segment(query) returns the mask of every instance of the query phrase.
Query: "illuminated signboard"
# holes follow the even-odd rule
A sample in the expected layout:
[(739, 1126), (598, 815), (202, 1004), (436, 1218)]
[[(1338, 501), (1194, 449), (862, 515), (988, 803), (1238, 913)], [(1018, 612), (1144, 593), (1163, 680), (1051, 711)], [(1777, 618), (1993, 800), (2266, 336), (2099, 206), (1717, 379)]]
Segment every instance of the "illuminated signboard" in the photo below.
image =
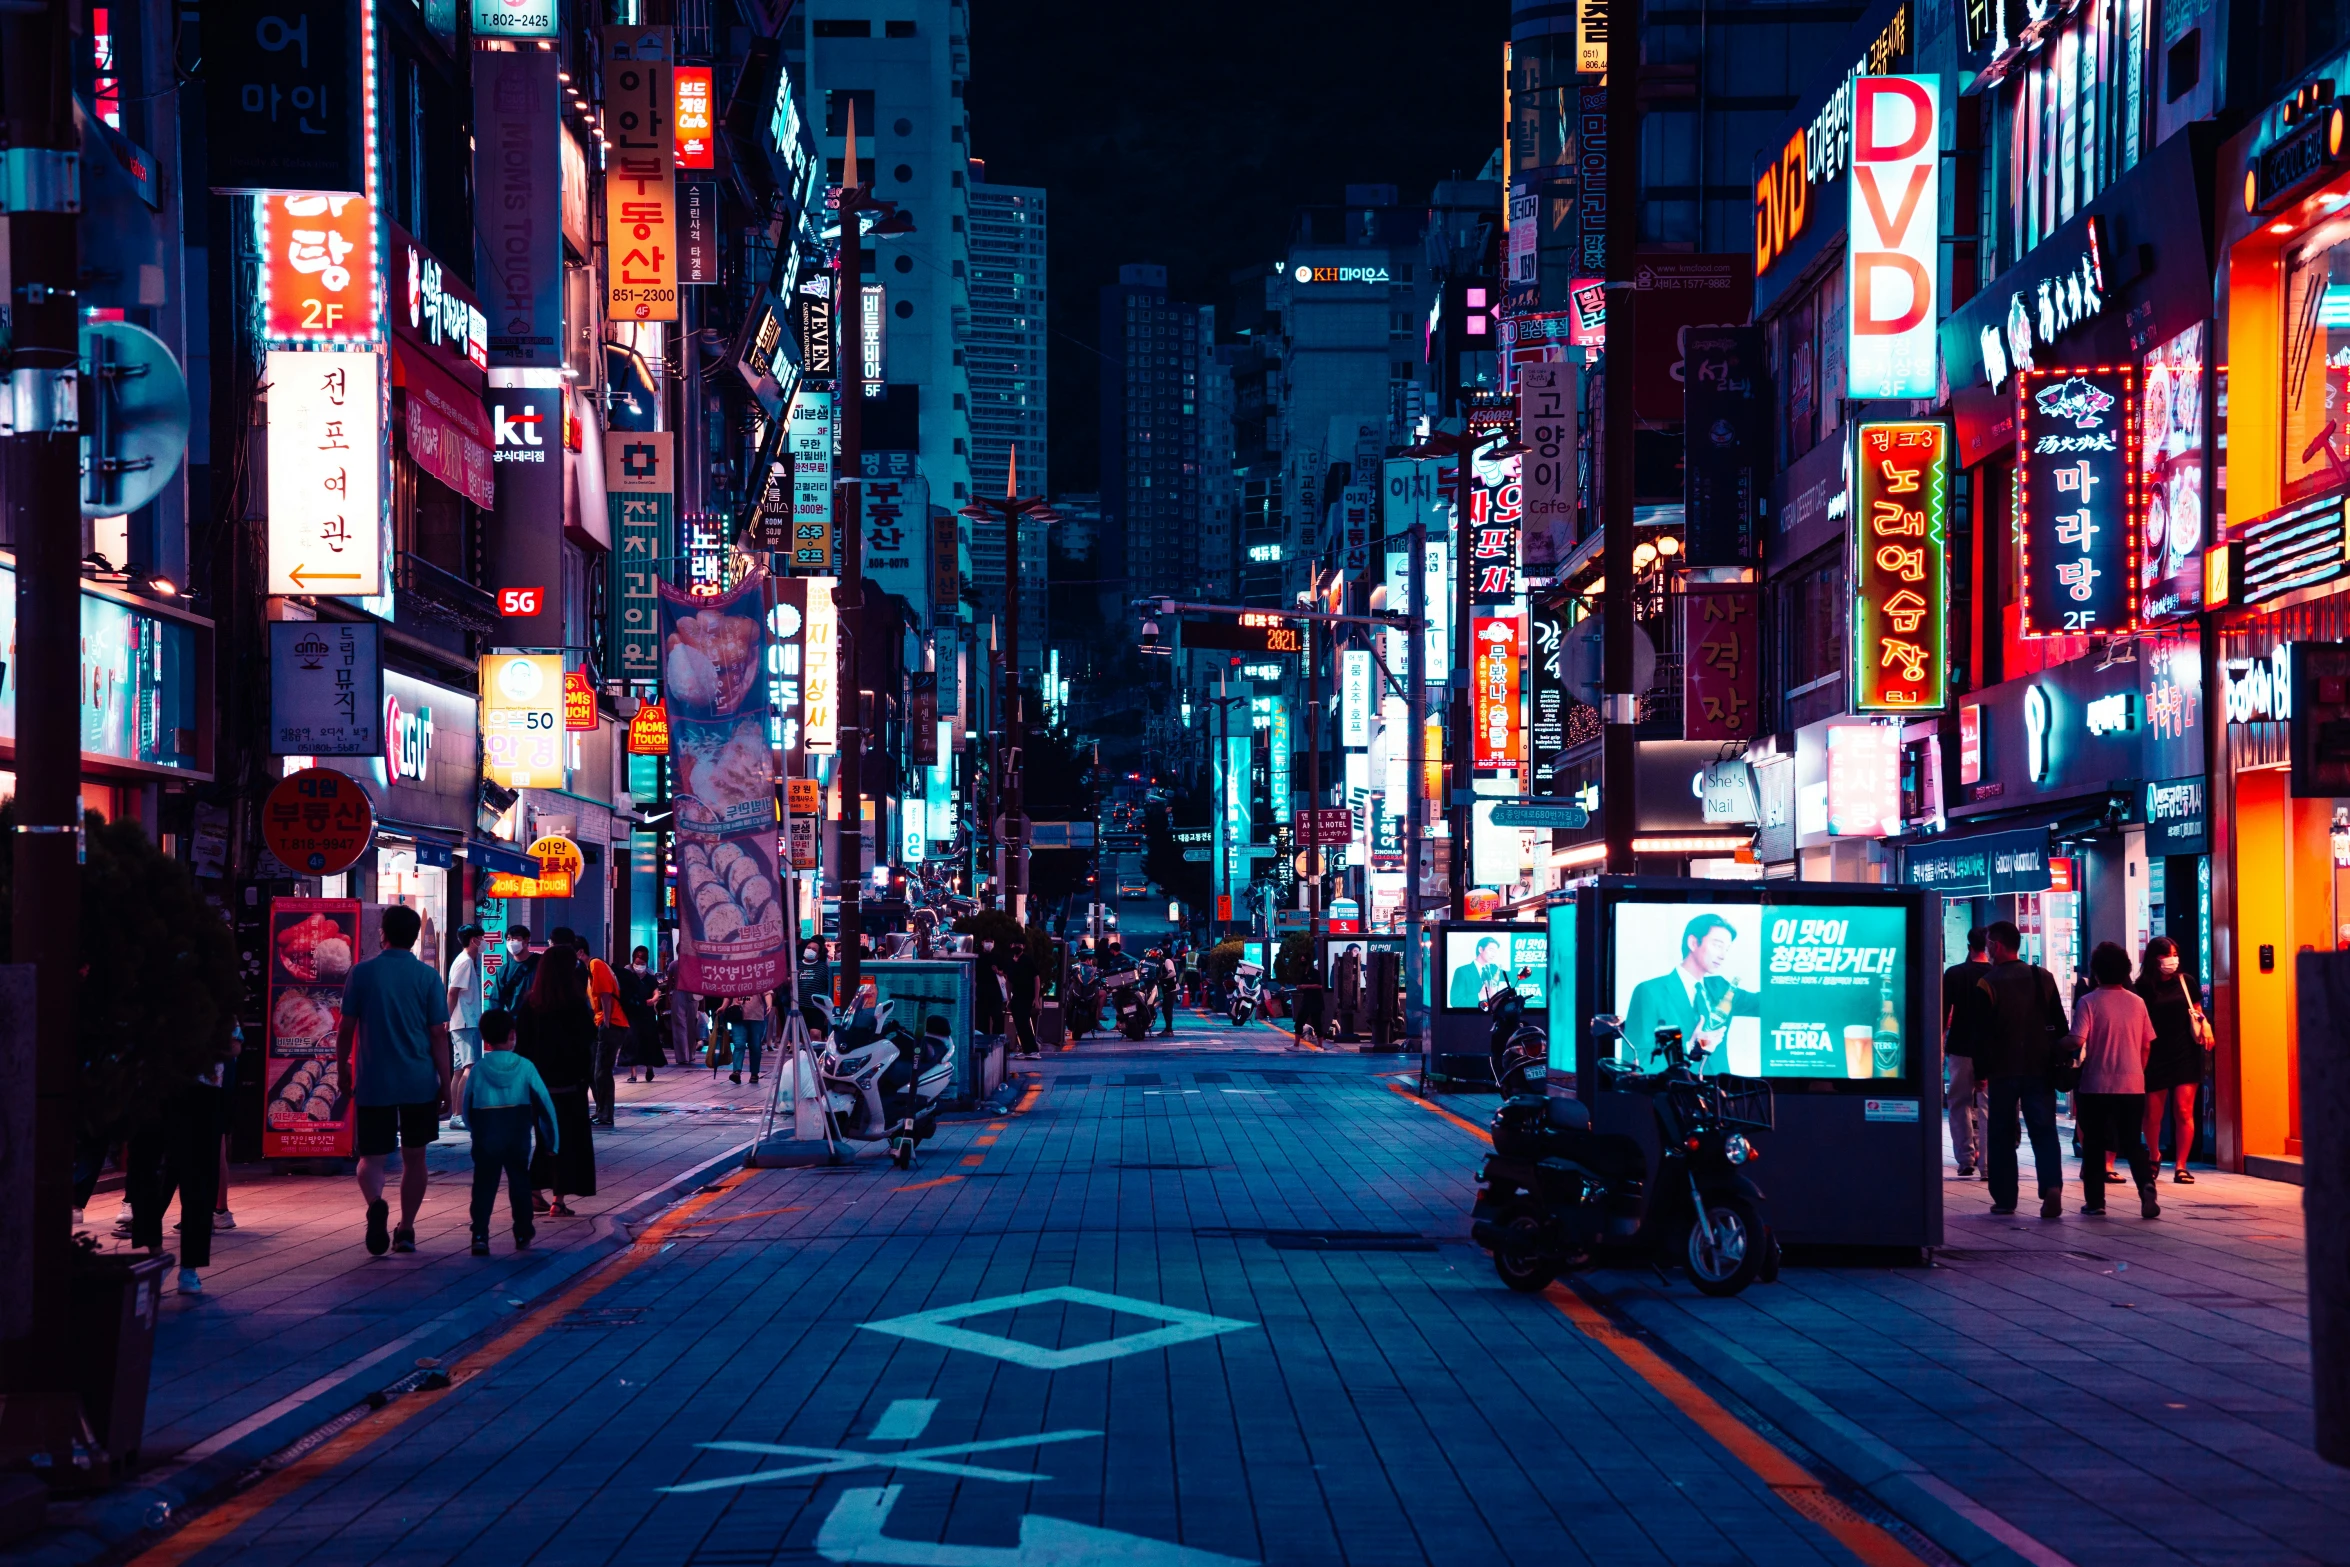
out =
[(1272, 612), (1244, 612), (1236, 622), (1210, 621), (1184, 622), (1180, 631), (1185, 646), (1259, 654), (1298, 654), (1304, 652), (1305, 630)]
[(1524, 645), (1523, 620), (1514, 613), (1475, 616), (1473, 622), (1474, 766), (1481, 769), (1516, 768), (1523, 754), (1520, 688)]
[(827, 576), (808, 577), (805, 606), (803, 698), (801, 737), (804, 751), (820, 753), (834, 753), (838, 747), (838, 620), (833, 595), (836, 580)]
[(2350, 570), (2350, 504), (2338, 495), (2300, 503), (2255, 519), (2241, 527), (2237, 544), (2242, 570), (2242, 604), (2262, 605), (2303, 590), (2334, 582)]
[(1865, 75), (1881, 74), (1910, 54), (1910, 7), (1905, 3), (1893, 16), (1806, 127), (1795, 134), (1759, 174), (1754, 185), (1755, 227), (1755, 270), (1758, 278), (1785, 255), (1808, 226), (1815, 188), (1843, 174), (1850, 162), (1857, 81)]
[(671, 125), (674, 105), (668, 29), (607, 28), (606, 121), (611, 137), (606, 171), (608, 316), (615, 320), (677, 320), (675, 147)]
[(1855, 86), (1848, 208), (1848, 380), (1852, 396), (1876, 399), (1923, 399), (1938, 396), (1936, 280), (1939, 255), (1939, 77), (1930, 76), (1863, 76)]
[(1341, 714), (1342, 744), (1348, 748), (1364, 748), (1370, 744), (1373, 688), (1372, 656), (1368, 649), (1346, 649), (1341, 654)]
[(359, 195), (281, 191), (268, 193), (255, 202), (264, 335), (275, 342), (362, 343), (374, 340), (382, 328), (382, 292), (376, 263), (377, 247), (373, 204)]
[(834, 567), (832, 516), (832, 394), (803, 388), (792, 405), (787, 437), (792, 469), (792, 567), (795, 572), (829, 573)]
[(480, 726), (484, 775), (507, 788), (560, 788), (565, 784), (564, 753), (565, 717), (563, 660), (560, 654), (503, 654), (483, 657), (479, 663)]
[(1480, 454), (1472, 465), (1470, 494), (1471, 576), (1473, 603), (1506, 603), (1514, 600), (1521, 589), (1519, 574), (1523, 501), (1521, 456), (1494, 459)]
[(665, 704), (661, 702), (646, 702), (629, 721), (626, 739), (626, 754), (633, 756), (666, 756), (670, 748), (670, 727)]
[(361, 596), (384, 592), (382, 533), (379, 519), (383, 449), (379, 433), (383, 390), (380, 352), (322, 352), (272, 349), (265, 355), (268, 392), (268, 593)]
[(1832, 837), (1884, 837), (1901, 831), (1899, 772), (1901, 745), (1899, 728), (1885, 724), (1835, 726), (1827, 730), (1827, 830)]
[(713, 168), (713, 74), (710, 66), (678, 65), (673, 72), (674, 164), (680, 168), (705, 170)]
[(563, 694), (566, 732), (594, 732), (598, 727), (596, 692), (584, 670), (572, 670), (565, 673)]
[(2019, 475), (2024, 549), (2021, 635), (2035, 637), (2133, 632), (2138, 623), (2140, 573), (2138, 407), (2135, 371), (2127, 365), (2027, 370), (2018, 376)]
[(1944, 424), (1928, 421), (1861, 423), (1853, 449), (1851, 667), (1854, 712), (1927, 711), (1944, 706), (1947, 690), (1947, 534), (1949, 431)]
[(554, 38), (559, 32), (556, 0), (471, 0), (472, 32), (476, 38)]
[(1340, 265), (1312, 265), (1300, 263), (1293, 268), (1291, 276), (1298, 284), (1332, 284), (1336, 283), (1387, 284), (1392, 280), (1387, 266)]

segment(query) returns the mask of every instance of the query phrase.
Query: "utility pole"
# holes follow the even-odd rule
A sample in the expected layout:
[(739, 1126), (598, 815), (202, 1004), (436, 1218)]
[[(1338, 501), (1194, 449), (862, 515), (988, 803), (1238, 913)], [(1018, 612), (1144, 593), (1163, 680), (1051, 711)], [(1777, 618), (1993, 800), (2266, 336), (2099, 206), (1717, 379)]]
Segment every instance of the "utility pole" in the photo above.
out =
[(1008, 466), (1006, 493), (1001, 500), (982, 498), (963, 509), (965, 517), (1002, 523), (1005, 540), (1003, 651), (1005, 678), (1001, 723), (1002, 749), (997, 789), (1001, 819), (998, 839), (1004, 850), (1002, 889), (1008, 911), (1025, 924), (1028, 883), (1028, 841), (1023, 798), (1024, 710), (1019, 663), (1020, 637), (1020, 576), (1023, 563), (1021, 531), (1024, 518), (1041, 510), (1038, 500), (1021, 501), (1017, 494), (1017, 452), (1014, 446)]
[(1638, 802), (1636, 730), (1638, 693), (1634, 691), (1634, 354), (1638, 227), (1640, 114), (1638, 86), (1642, 23), (1641, 0), (1628, 0), (1612, 15), (1607, 47), (1608, 129), (1605, 381), (1603, 391), (1603, 525), (1602, 814), (1607, 870), (1631, 875)]
[(30, 1231), (0, 1225), (0, 1237), (21, 1241), (2, 1262), (26, 1271), (0, 1294), (0, 1461), (13, 1468), (32, 1454), (49, 1454), (53, 1475), (72, 1475), (72, 1446), (84, 1430), (71, 1349), (72, 1181), (76, 1077), (75, 1024), (79, 938), (80, 744), (79, 278), (77, 137), (70, 94), (76, 8), (55, 4), (0, 8), (0, 186), (7, 216), (0, 218), (10, 331), (4, 391), (8, 436), (0, 441), (0, 495), (6, 502), (5, 539), (16, 550), (16, 766), (12, 962), (33, 967), (30, 1193), (11, 1198)]
[(1422, 992), (1420, 853), (1425, 839), (1426, 815), (1425, 771), (1427, 578), (1425, 567), (1427, 529), (1421, 522), (1409, 530), (1411, 552), (1405, 579), (1410, 614), (1406, 655), (1407, 709), (1407, 762), (1403, 974), (1407, 1028), (1415, 1039), (1423, 1033), (1427, 1021)]
[(1449, 870), (1450, 909), (1452, 918), (1466, 920), (1474, 824), (1473, 789), (1473, 646), (1471, 634), (1474, 613), (1473, 528), (1471, 517), (1471, 472), (1478, 443), (1464, 426), (1455, 451), (1455, 507), (1452, 570), (1454, 597), (1451, 642), (1451, 696), (1446, 781), (1452, 836)]
[[(1321, 725), (1324, 703), (1319, 660), (1334, 647), (1336, 628), (1320, 635), (1312, 622), (1305, 629), (1307, 652), (1304, 686), (1308, 704), (1310, 809), (1306, 819), (1308, 844), (1305, 853), (1312, 872), (1308, 888), (1309, 926), (1309, 953), (1313, 968), (1312, 984), (1320, 989), (1325, 971), (1324, 959), (1323, 883), (1324, 865), (1320, 814), (1324, 806)], [(1323, 592), (1318, 566), (1313, 579), (1317, 610)], [(1321, 1025), (1328, 1032), (1328, 997), (1324, 991)]]

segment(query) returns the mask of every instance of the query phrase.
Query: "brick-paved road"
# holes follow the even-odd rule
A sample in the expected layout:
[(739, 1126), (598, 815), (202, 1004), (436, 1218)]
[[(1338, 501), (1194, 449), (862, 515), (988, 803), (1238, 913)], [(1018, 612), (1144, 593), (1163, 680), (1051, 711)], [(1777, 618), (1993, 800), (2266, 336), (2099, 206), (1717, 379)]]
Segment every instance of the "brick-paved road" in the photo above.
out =
[[(465, 1364), (455, 1389), (405, 1400), (166, 1552), (209, 1563), (612, 1562), (738, 1567), (833, 1560), (1011, 1567), (1027, 1563), (1454, 1563), (1902, 1561), (2332, 1561), (2350, 1558), (2350, 1489), (2308, 1455), (2300, 1318), (2261, 1301), (2296, 1295), (2297, 1247), (2266, 1265), (2286, 1202), (2223, 1180), (2175, 1196), (2167, 1228), (1983, 1225), (1980, 1184), (1951, 1183), (1961, 1255), (1943, 1268), (1790, 1268), (1785, 1284), (1720, 1303), (1620, 1270), (1591, 1277), (1591, 1299), (1656, 1335), (1630, 1339), (1592, 1312), (1507, 1294), (1464, 1234), (1475, 1138), (1388, 1090), (1396, 1059), (1294, 1051), (1271, 1029), (1211, 1029), (1191, 1014), (1174, 1044), (1093, 1043), (1048, 1057), (1022, 1114), (949, 1126), (911, 1176), (868, 1160), (843, 1170), (751, 1171), (654, 1226), (626, 1256)], [(1073, 1351), (1167, 1328), (1166, 1307), (1184, 1341), (1089, 1358)], [(1068, 1288), (1083, 1292), (920, 1325), (905, 1318)], [(451, 1235), (434, 1261), (453, 1275), (478, 1266)]]

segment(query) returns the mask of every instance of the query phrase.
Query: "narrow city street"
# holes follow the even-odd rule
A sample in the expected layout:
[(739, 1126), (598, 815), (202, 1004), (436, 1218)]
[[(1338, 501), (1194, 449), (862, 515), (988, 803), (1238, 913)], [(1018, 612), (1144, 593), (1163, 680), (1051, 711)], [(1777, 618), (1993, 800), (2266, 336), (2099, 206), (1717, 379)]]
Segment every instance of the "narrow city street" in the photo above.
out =
[[(1061, 1563), (2035, 1562), (2317, 1562), (2345, 1560), (2350, 1484), (2311, 1455), (2297, 1191), (2212, 1173), (2167, 1195), (2163, 1220), (1991, 1220), (1978, 1182), (1948, 1181), (1950, 1247), (1932, 1260), (1795, 1257), (1779, 1282), (1721, 1302), (1644, 1271), (1602, 1270), (1537, 1298), (1506, 1292), (1465, 1229), (1488, 1097), (1414, 1098), (1404, 1058), (1293, 1048), (1285, 1034), (1186, 1015), (1173, 1041), (1089, 1041), (1023, 1072), (1010, 1114), (950, 1122), (911, 1174), (870, 1158), (839, 1168), (747, 1171), (696, 1156), (735, 1139), (747, 1116), (712, 1107), (707, 1074), (680, 1074), (628, 1101), (614, 1143), (657, 1150), (690, 1187), (638, 1165), (622, 1183), (675, 1201), (635, 1205), (625, 1243), (558, 1242), (548, 1257), (469, 1259), (456, 1224), (427, 1222), (416, 1255), (367, 1260), (343, 1182), (303, 1182), (299, 1202), (249, 1196), (212, 1296), (169, 1303), (157, 1400), (165, 1473), (256, 1428), (254, 1358), (291, 1331), (329, 1330), (343, 1385), (270, 1432), (272, 1458), (132, 1559), (142, 1562), (924, 1563), (944, 1567)], [(450, 1220), (457, 1184), (436, 1178), (428, 1214)], [(26, 1560), (84, 1560), (58, 1539)]]

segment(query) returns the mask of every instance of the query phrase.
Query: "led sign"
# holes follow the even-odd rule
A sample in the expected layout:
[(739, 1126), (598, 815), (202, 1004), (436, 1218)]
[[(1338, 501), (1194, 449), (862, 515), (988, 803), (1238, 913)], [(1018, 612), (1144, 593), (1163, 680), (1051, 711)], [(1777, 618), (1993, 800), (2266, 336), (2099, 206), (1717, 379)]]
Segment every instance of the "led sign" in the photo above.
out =
[(374, 595), (385, 591), (380, 506), (383, 447), (379, 437), (383, 363), (380, 352), (324, 352), (272, 349), (265, 358), (268, 387), (268, 594)]
[(2246, 171), (2243, 197), (2246, 214), (2257, 215), (2277, 208), (2320, 174), (2336, 166), (2343, 155), (2345, 136), (2345, 110), (2340, 104), (2327, 103), (2315, 118), (2309, 119), (2261, 152)]
[(2275, 601), (2297, 591), (2336, 580), (2350, 570), (2350, 503), (2338, 495), (2292, 506), (2248, 523), (2239, 532), (2237, 544), (2241, 559), (2242, 583), (2241, 603), (2249, 607)]
[(2134, 731), (2137, 727), (2138, 699), (2134, 693), (2118, 692), (2091, 699), (2084, 707), (2084, 724), (2092, 736), (2103, 736)]
[(2034, 348), (2051, 345), (2059, 335), (2102, 312), (2106, 296), (2104, 257), (2105, 229), (2103, 217), (2092, 215), (2085, 224), (2082, 254), (2059, 274), (2040, 279), (2033, 290), (2013, 292), (2003, 324), (1986, 325), (1979, 330), (1978, 341), (1986, 383), (1996, 390), (2012, 371), (2035, 368)]
[(1300, 284), (1335, 284), (1339, 283), (1386, 284), (1391, 281), (1389, 269), (1384, 266), (1322, 266), (1299, 264), (1292, 271), (1293, 279)]
[(1523, 758), (1521, 684), (1524, 648), (1523, 620), (1515, 612), (1475, 616), (1472, 621), (1474, 726), (1473, 765), (1483, 770), (1517, 767)]
[(1243, 613), (1237, 624), (1212, 621), (1183, 622), (1182, 638), (1186, 646), (1259, 654), (1296, 654), (1304, 652), (1304, 632), (1301, 627), (1285, 623), (1278, 616), (1265, 612)]
[(2291, 719), (2293, 690), (2291, 644), (2279, 643), (2265, 657), (2233, 657), (2220, 660), (2223, 711), (2229, 724), (2244, 724), (2259, 720), (2285, 721)]
[(268, 339), (290, 342), (369, 342), (380, 331), (382, 294), (377, 273), (374, 205), (360, 195), (314, 192), (269, 192), (256, 202), (263, 329)]
[(1849, 387), (1853, 396), (1876, 399), (1928, 399), (1938, 393), (1936, 284), (1939, 235), (1939, 78), (1934, 76), (1862, 76), (1853, 85), (1847, 258)]
[(714, 167), (713, 138), (713, 72), (710, 66), (677, 65), (673, 70), (673, 97), (674, 161), (677, 168), (704, 170)]
[(1928, 420), (1861, 424), (1853, 449), (1851, 668), (1854, 712), (1928, 711), (1944, 706), (1947, 688), (1946, 620), (1948, 593), (1947, 533), (1949, 434), (1947, 426)]
[(2019, 475), (2024, 543), (2022, 636), (2038, 637), (2125, 633), (2137, 629), (2139, 600), (2138, 413), (2135, 372), (2127, 365), (2024, 371), (2018, 378)]

